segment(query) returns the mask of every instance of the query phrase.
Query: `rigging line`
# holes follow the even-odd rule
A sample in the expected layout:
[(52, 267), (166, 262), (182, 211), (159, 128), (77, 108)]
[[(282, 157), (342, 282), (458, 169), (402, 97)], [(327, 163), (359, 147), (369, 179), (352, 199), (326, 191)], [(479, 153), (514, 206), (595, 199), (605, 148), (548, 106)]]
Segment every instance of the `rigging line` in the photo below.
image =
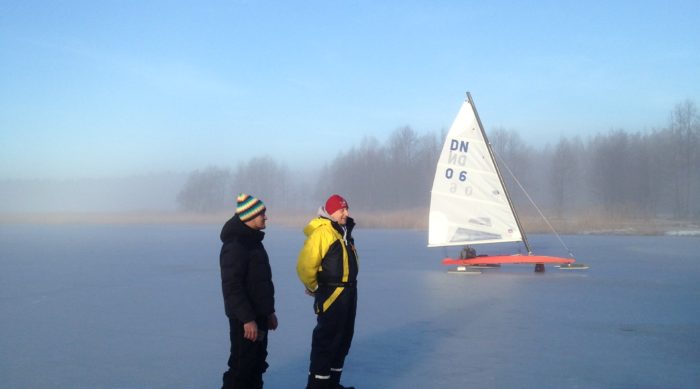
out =
[(505, 160), (499, 155), (497, 155), (503, 166), (508, 172), (515, 182), (525, 195), (530, 202), (552, 231), (563, 247), (568, 251), (568, 255), (573, 258), (573, 253), (563, 241), (558, 233), (531, 197), (527, 191), (517, 178), (509, 167)]

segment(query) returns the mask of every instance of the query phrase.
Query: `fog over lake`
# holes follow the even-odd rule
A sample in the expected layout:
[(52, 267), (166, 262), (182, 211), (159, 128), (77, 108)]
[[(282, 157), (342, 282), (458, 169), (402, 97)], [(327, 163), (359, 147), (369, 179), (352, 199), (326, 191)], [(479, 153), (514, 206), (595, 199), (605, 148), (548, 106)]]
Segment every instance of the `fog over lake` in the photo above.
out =
[[(579, 261), (592, 266), (586, 271), (564, 271), (548, 266), (544, 274), (535, 274), (531, 265), (509, 265), (474, 276), (452, 275), (440, 263), (444, 249), (426, 249), (426, 231), (364, 229), (361, 220), (355, 234), (360, 256), (359, 301), (356, 334), (346, 365), (344, 381), (359, 388), (585, 388), (624, 387), (635, 388), (697, 388), (700, 381), (700, 275), (699, 238), (630, 236), (563, 236)], [(0, 225), (0, 374), (7, 388), (193, 388), (218, 387), (228, 356), (228, 329), (223, 310), (218, 263), (220, 225)], [(270, 334), (270, 367), (265, 376), (267, 388), (300, 388), (305, 386), (314, 316), (310, 300), (295, 275), (296, 256), (304, 238), (300, 230), (269, 227), (264, 242), (271, 256), (280, 328)], [(554, 236), (534, 235), (529, 237), (536, 254), (563, 255)]]

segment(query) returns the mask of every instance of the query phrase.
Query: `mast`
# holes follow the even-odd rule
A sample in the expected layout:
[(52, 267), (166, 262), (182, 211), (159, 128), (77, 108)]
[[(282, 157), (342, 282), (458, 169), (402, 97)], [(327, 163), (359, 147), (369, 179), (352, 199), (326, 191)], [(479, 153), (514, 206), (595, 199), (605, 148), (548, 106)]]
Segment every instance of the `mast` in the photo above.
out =
[(501, 184), (505, 193), (507, 201), (514, 216), (514, 218), (522, 236), (522, 239), (529, 256), (532, 252), (525, 233), (517, 213), (512, 202), (496, 160), (489, 140), (484, 129), (476, 108), (471, 96), (470, 92), (467, 92), (467, 98), (474, 112), (478, 125), (486, 144), (487, 149), (494, 163), (494, 166)]

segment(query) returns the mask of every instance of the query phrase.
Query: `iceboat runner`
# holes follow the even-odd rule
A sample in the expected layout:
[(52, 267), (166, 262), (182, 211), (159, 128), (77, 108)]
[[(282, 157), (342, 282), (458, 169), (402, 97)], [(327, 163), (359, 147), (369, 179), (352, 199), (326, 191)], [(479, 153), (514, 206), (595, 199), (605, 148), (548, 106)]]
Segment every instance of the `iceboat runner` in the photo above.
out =
[[(535, 272), (544, 272), (545, 264), (558, 265), (560, 269), (588, 268), (584, 265), (577, 264), (569, 250), (569, 258), (534, 255), (506, 188), (492, 149), (482, 125), (470, 93), (467, 91), (467, 97), (460, 109), (447, 135), (438, 161), (431, 193), (428, 247), (465, 246), (459, 258), (444, 258), (442, 263), (446, 265), (457, 265), (460, 271), (469, 267), (488, 266), (497, 266), (501, 264), (535, 264)], [(522, 242), (528, 254), (519, 254), (488, 256), (476, 255), (472, 245), (499, 243), (502, 242)]]

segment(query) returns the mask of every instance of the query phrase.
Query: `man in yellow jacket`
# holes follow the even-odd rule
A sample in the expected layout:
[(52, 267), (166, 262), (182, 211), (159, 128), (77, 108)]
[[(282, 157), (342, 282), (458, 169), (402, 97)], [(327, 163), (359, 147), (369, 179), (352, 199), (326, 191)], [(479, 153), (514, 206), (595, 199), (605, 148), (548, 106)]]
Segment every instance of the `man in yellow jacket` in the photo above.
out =
[(324, 206), (319, 208), (318, 216), (310, 221), (304, 230), (306, 239), (298, 258), (297, 273), (308, 294), (314, 296), (314, 308), (317, 315), (317, 324), (313, 331), (310, 368), (307, 389), (355, 389), (351, 387), (345, 387), (340, 384), (340, 377), (342, 373), (345, 359), (349, 351), (353, 336), (357, 302), (357, 287), (358, 259), (352, 235), (354, 220), (350, 218), (347, 201), (341, 196), (334, 194), (328, 198)]

